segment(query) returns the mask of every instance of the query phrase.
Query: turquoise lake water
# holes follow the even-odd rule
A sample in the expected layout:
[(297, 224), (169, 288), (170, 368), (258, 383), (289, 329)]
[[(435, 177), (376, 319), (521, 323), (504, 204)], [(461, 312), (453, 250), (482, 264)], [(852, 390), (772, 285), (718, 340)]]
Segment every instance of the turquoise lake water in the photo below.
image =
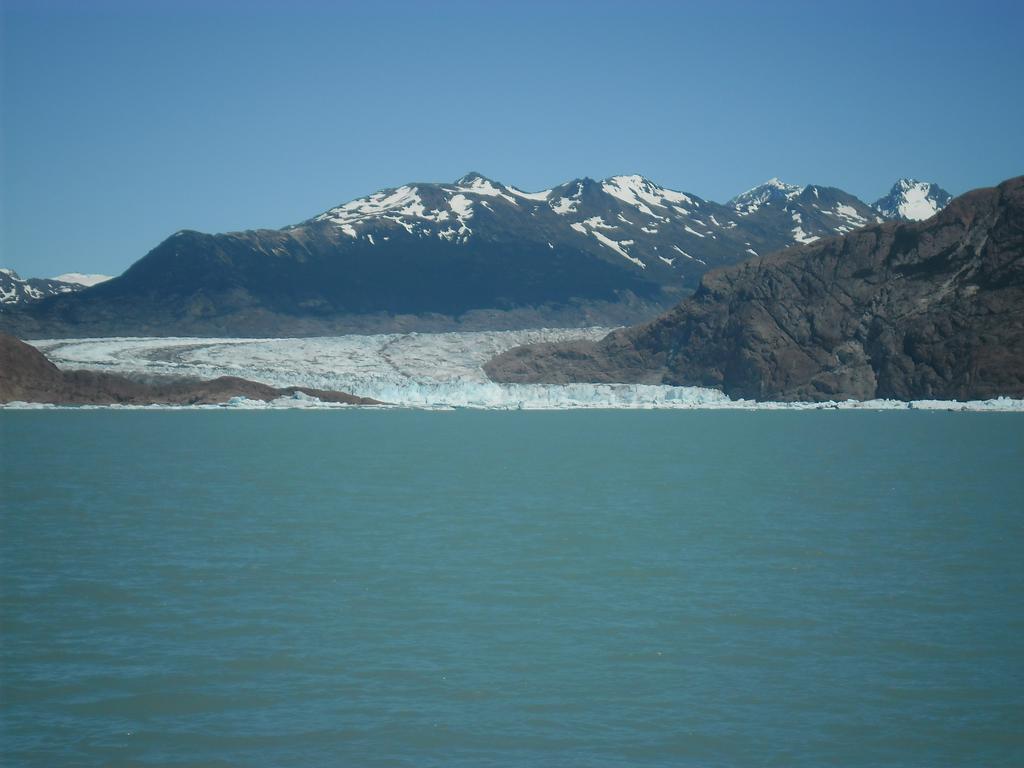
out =
[(340, 412), (0, 412), (2, 603), (0, 764), (49, 766), (982, 766), (1024, 766), (1024, 414), (902, 412), (440, 412), (351, 410)]

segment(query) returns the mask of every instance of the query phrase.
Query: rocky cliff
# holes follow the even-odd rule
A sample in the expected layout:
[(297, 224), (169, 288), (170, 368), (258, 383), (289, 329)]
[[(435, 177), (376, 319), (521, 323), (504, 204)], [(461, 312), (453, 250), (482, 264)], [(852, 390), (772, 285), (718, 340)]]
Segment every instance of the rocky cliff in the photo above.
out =
[(517, 348), (495, 358), (485, 368), (493, 380), (509, 382), (638, 382), (717, 387), (732, 397), (787, 401), (889, 398), (981, 399), (1001, 395), (1024, 396), (1024, 176), (991, 188), (972, 191), (952, 201), (938, 216), (921, 222), (875, 224), (853, 233), (786, 250), (706, 274), (695, 294), (652, 322), (612, 333), (602, 341)]

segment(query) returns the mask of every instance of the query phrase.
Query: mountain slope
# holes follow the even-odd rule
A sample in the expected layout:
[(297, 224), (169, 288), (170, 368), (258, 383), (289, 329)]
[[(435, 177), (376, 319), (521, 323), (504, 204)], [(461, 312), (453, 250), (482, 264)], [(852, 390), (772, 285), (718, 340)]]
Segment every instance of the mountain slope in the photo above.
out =
[(493, 359), (485, 368), (493, 380), (514, 382), (612, 381), (714, 386), (731, 396), (764, 400), (903, 399), (975, 399), (1024, 394), (1024, 176), (990, 189), (979, 189), (955, 199), (940, 215), (919, 223), (878, 223), (850, 234), (777, 253), (707, 274), (696, 294), (651, 323), (612, 333), (600, 342), (518, 348)]
[(0, 312), (39, 301), (47, 297), (77, 292), (86, 286), (79, 282), (57, 278), (32, 278), (24, 279), (11, 269), (0, 268)]
[(27, 337), (74, 335), (304, 335), (353, 331), (617, 324), (651, 318), (694, 289), (707, 269), (734, 263), (761, 253), (842, 233), (878, 220), (878, 214), (862, 202), (838, 189), (817, 186), (795, 187), (773, 180), (723, 205), (662, 187), (640, 176), (618, 176), (600, 181), (582, 178), (539, 192), (526, 192), (473, 173), (450, 184), (419, 183), (386, 190), (340, 205), (301, 223), (278, 230), (260, 230), (211, 235), (185, 230), (172, 235), (124, 273), (79, 295), (55, 298), (0, 317), (0, 327)]

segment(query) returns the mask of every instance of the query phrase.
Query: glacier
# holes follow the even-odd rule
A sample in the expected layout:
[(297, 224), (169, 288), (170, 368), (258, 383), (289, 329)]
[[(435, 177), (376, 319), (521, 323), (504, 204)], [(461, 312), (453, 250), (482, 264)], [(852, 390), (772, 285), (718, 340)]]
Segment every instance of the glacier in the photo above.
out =
[[(296, 386), (349, 392), (400, 407), (439, 409), (455, 408), (519, 410), (602, 408), (627, 409), (812, 409), (831, 408), (888, 409), (1024, 410), (1024, 401), (1005, 398), (977, 402), (921, 401), (910, 403), (883, 400), (818, 403), (771, 403), (731, 399), (722, 392), (710, 388), (628, 384), (501, 384), (490, 381), (481, 367), (496, 354), (523, 344), (601, 338), (612, 329), (595, 327), (580, 329), (534, 329), (530, 330), (360, 335), (308, 338), (110, 338), (30, 340), (60, 368), (97, 370), (136, 376), (176, 375), (208, 379), (223, 376), (236, 376), (278, 387)], [(282, 398), (267, 404), (236, 398), (222, 408), (302, 408), (330, 406), (305, 396)], [(11, 403), (8, 407), (31, 407), (24, 403)]]

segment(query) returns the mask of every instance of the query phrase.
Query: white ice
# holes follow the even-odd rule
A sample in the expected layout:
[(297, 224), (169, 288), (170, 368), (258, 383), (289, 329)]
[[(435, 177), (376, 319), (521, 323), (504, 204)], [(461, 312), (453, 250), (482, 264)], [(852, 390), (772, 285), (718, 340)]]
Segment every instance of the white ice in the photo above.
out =
[(534, 193), (529, 193), (510, 186), (505, 188), (513, 195), (523, 198), (536, 201), (542, 201), (547, 199), (552, 190), (549, 189)]
[(110, 280), (112, 276), (100, 274), (87, 274), (75, 272), (70, 272), (59, 275), (51, 279), (64, 282), (82, 285), (88, 287)]
[(802, 215), (798, 212), (794, 211), (790, 214), (795, 225), (792, 231), (792, 236), (794, 240), (803, 244), (808, 244), (819, 240), (820, 236), (811, 235), (803, 230), (802, 225)]
[[(608, 328), (589, 328), (426, 334), (357, 335), (294, 339), (121, 338), (32, 341), (61, 368), (99, 370), (131, 374), (172, 374), (211, 378), (224, 375), (238, 376), (280, 387), (295, 386), (346, 391), (404, 407), (425, 408), (466, 407), (480, 409), (663, 408), (718, 408), (769, 409), (818, 408), (1024, 410), (1024, 400), (998, 399), (972, 403), (925, 401), (911, 404), (889, 401), (801, 404), (760, 403), (732, 400), (717, 390), (701, 388), (622, 384), (519, 385), (498, 384), (488, 380), (481, 366), (495, 355), (519, 344), (576, 339), (598, 340), (608, 332)], [(328, 407), (305, 397), (279, 399), (269, 405), (238, 400), (229, 407)], [(33, 407), (26, 404), (12, 404), (7, 407)]]
[(576, 211), (580, 201), (577, 199), (562, 197), (551, 203), (550, 206), (553, 212), (560, 215), (564, 215)]
[(616, 241), (597, 231), (592, 231), (591, 234), (600, 242), (628, 260), (643, 269), (646, 269), (646, 264), (641, 260), (631, 255), (625, 250), (625, 246), (633, 245), (634, 241), (628, 240)]

